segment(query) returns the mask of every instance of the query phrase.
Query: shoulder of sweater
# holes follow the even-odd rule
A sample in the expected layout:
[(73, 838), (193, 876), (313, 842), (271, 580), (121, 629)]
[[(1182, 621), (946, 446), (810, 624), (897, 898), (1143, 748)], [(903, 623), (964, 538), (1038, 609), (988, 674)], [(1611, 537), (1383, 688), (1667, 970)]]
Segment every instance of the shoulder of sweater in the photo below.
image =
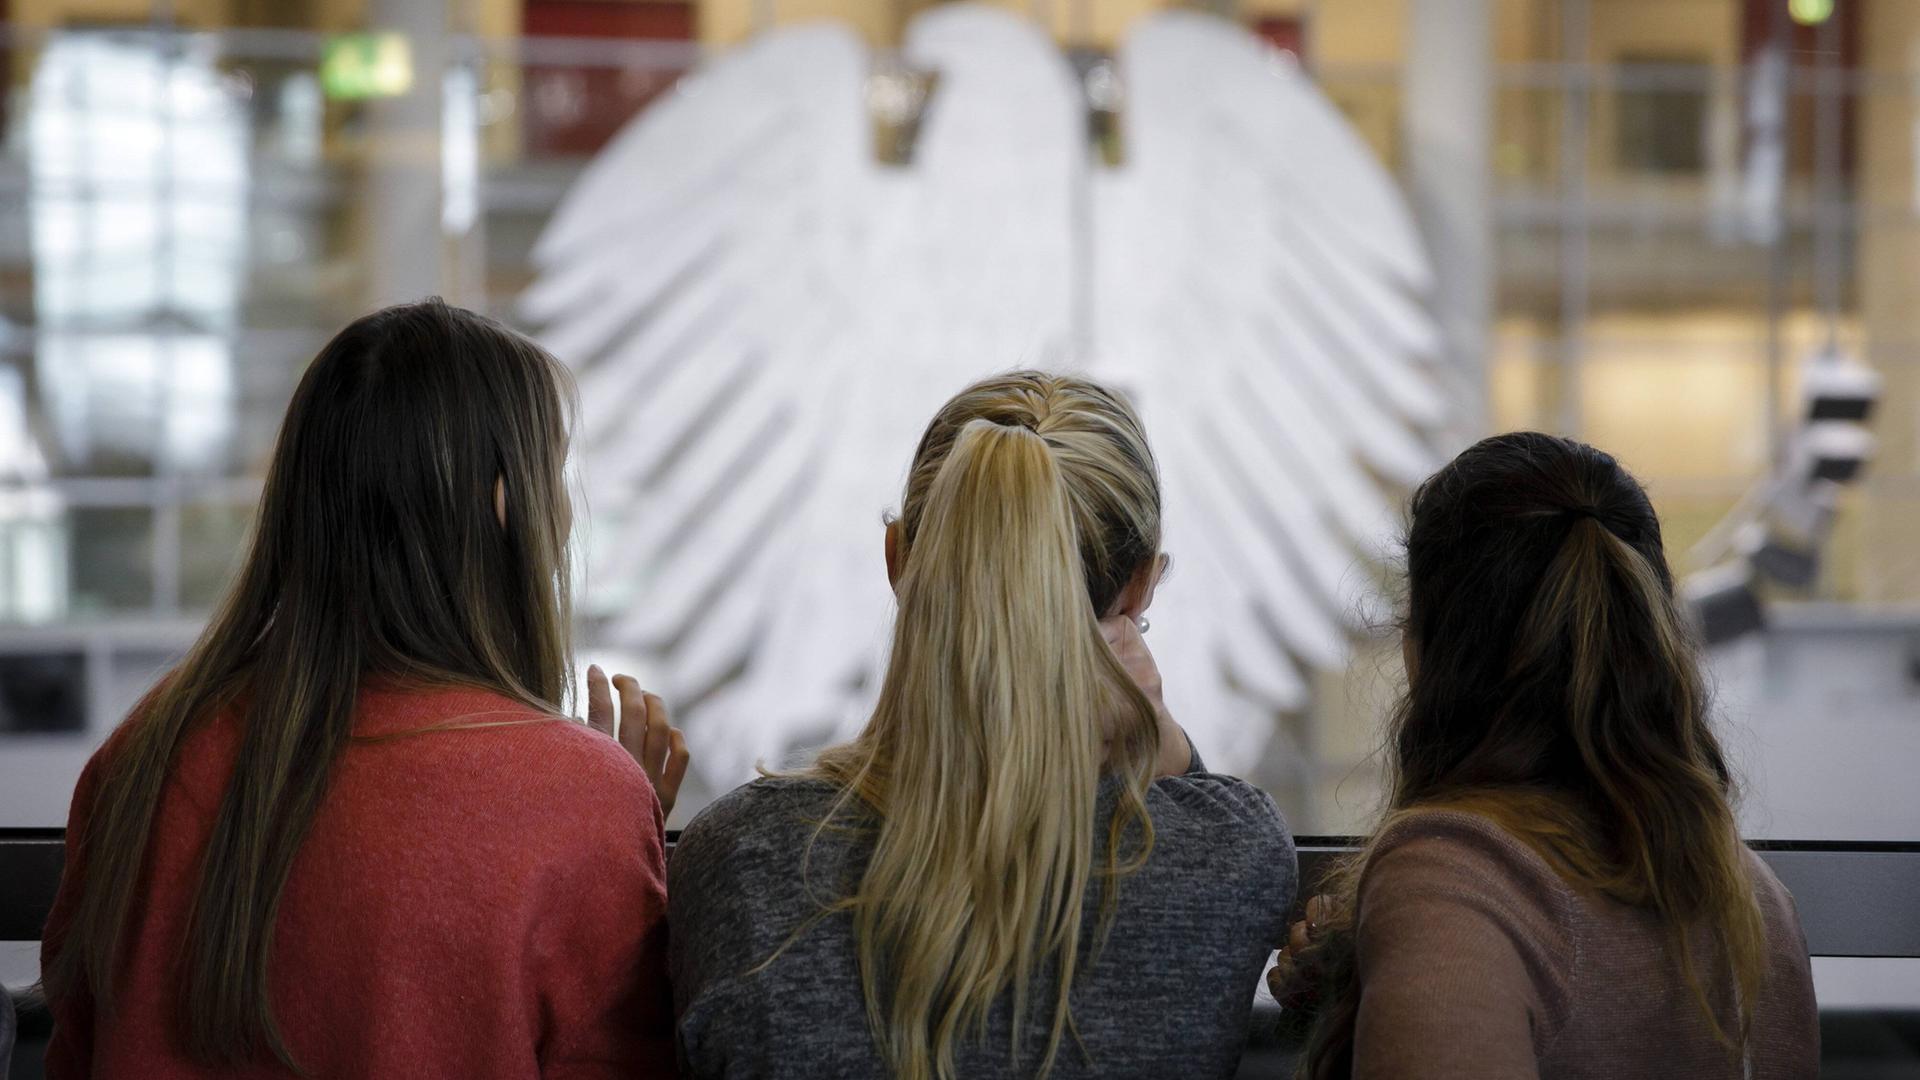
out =
[[(355, 734), (390, 735), (453, 733), (482, 738), (541, 744), (542, 750), (579, 760), (634, 763), (612, 738), (574, 718), (544, 710), (495, 692), (454, 688), (400, 694), (388, 692), (363, 694)], [(538, 761), (525, 763), (537, 769)]]
[(587, 769), (594, 775), (625, 781), (644, 780), (644, 772), (630, 754), (612, 737), (581, 722), (565, 717), (529, 716), (526, 723), (500, 728), (507, 738), (523, 740), (538, 744), (543, 755), (550, 755), (537, 766), (571, 770)]
[(1360, 883), (1355, 925), (1363, 970), (1370, 960), (1411, 952), (1495, 979), (1519, 971), (1526, 984), (1522, 993), (1533, 1003), (1536, 1047), (1554, 1043), (1580, 997), (1584, 940), (1590, 920), (1577, 893), (1537, 853), (1489, 818), (1463, 811), (1435, 810), (1410, 813), (1384, 830), (1370, 847)]
[(1375, 860), (1390, 850), (1423, 841), (1427, 841), (1459, 851), (1473, 861), (1509, 864), (1514, 872), (1560, 879), (1539, 854), (1492, 818), (1469, 811), (1449, 809), (1417, 810), (1400, 817), (1374, 840), (1371, 851)]
[(1769, 929), (1770, 938), (1777, 934), (1776, 948), (1786, 949), (1794, 956), (1804, 956), (1806, 949), (1804, 930), (1801, 925), (1796, 901), (1791, 892), (1760, 855), (1748, 848), (1746, 855), (1746, 862), (1756, 898)]
[(1456, 901), (1475, 907), (1513, 933), (1537, 938), (1556, 938), (1570, 953), (1578, 950), (1580, 895), (1534, 850), (1490, 818), (1464, 811), (1437, 810), (1412, 813), (1391, 825), (1373, 843), (1361, 884), (1363, 902), (1385, 891), (1441, 902)]
[(481, 786), (499, 795), (509, 791), (565, 792), (565, 797), (542, 803), (550, 812), (540, 817), (560, 828), (575, 829), (582, 818), (602, 818), (611, 811), (638, 811), (641, 818), (650, 818), (658, 803), (641, 766), (610, 736), (577, 720), (537, 709), (505, 696), (479, 690), (422, 691), (401, 701), (362, 702), (362, 718), (371, 724), (356, 724), (356, 734), (374, 735), (365, 745), (393, 748), (452, 764), (466, 780), (485, 778)]
[(812, 827), (831, 807), (836, 790), (825, 781), (805, 777), (775, 776), (757, 778), (718, 797), (697, 813), (682, 831), (678, 849), (698, 851), (716, 843), (730, 846), (745, 835), (783, 833), (794, 827)]
[[(750, 895), (783, 894), (797, 886), (796, 863), (805, 871), (844, 854), (844, 845), (830, 843), (817, 851), (811, 839), (833, 807), (836, 789), (824, 781), (795, 777), (764, 777), (742, 785), (712, 801), (686, 824), (668, 862), (670, 904), (681, 910), (731, 904)], [(831, 839), (832, 830), (825, 830), (821, 839)]]
[(1289, 827), (1270, 794), (1245, 780), (1225, 774), (1192, 771), (1182, 774), (1157, 778), (1148, 790), (1148, 806), (1158, 832), (1193, 832), (1216, 846), (1225, 846), (1261, 862), (1292, 861), (1295, 849)]
[(1745, 850), (1744, 861), (1758, 897), (1763, 904), (1778, 904), (1791, 908), (1795, 906), (1791, 893), (1760, 854), (1749, 847)]
[(1265, 941), (1277, 942), (1285, 935), (1285, 913), (1291, 909), (1300, 889), (1298, 851), (1289, 826), (1269, 793), (1243, 780), (1223, 774), (1191, 772), (1156, 780), (1149, 792), (1148, 805), (1156, 834), (1149, 860), (1185, 879), (1177, 888), (1190, 893), (1196, 903), (1213, 903), (1217, 910), (1238, 910), (1264, 926)]

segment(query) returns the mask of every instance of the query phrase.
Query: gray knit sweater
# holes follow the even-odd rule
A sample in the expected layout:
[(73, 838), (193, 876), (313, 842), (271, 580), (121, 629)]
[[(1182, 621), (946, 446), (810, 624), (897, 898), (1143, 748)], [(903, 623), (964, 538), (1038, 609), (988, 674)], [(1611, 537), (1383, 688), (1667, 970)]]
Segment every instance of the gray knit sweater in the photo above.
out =
[[(857, 828), (822, 830), (808, 855), (809, 842), (834, 801), (834, 789), (820, 781), (782, 778), (757, 780), (716, 801), (687, 827), (669, 865), (672, 976), (685, 1074), (697, 1078), (887, 1078), (869, 1031), (849, 914), (834, 914), (806, 929), (768, 968), (749, 974), (857, 879), (871, 846)], [(1058, 1080), (1232, 1077), (1246, 1034), (1255, 987), (1269, 953), (1281, 942), (1298, 879), (1294, 844), (1270, 796), (1241, 780), (1206, 772), (1196, 755), (1189, 773), (1155, 781), (1147, 798), (1157, 840), (1145, 866), (1120, 881), (1115, 919), (1103, 948), (1090, 954), (1099, 917), (1099, 888), (1090, 888), (1083, 922), (1082, 969), (1070, 1001), (1078, 1045), (1069, 1036), (1050, 1075)], [(1050, 1014), (1036, 1011), (1019, 1066), (1011, 1060), (1010, 1004), (1004, 998), (991, 1014), (986, 1038), (958, 1047), (959, 1077), (1028, 1077), (1043, 1048)], [(1103, 862), (1105, 824), (1120, 789), (1110, 778), (1101, 788), (1095, 843)], [(1044, 1011), (1054, 995), (1044, 976), (1031, 990)]]

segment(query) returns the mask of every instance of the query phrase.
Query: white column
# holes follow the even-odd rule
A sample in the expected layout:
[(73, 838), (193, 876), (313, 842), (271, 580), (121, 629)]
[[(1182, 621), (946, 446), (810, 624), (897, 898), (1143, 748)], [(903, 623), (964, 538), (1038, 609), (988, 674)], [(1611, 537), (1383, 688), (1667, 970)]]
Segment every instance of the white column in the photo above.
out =
[(448, 35), (448, 0), (369, 0), (366, 20), (371, 30), (404, 33), (411, 51), (412, 81), (405, 94), (368, 102), (368, 154), (363, 187), (363, 265), (367, 267), (366, 300), (370, 307), (420, 299), (446, 290), (445, 251), (441, 230), (441, 110)]
[(1410, 196), (1437, 275), (1433, 305), (1443, 331), (1448, 361), (1457, 368), (1461, 393), (1461, 436), (1484, 434), (1488, 411), (1487, 369), (1495, 285), (1491, 177), (1493, 105), (1491, 0), (1409, 0), (1407, 46), (1403, 79), (1402, 135)]

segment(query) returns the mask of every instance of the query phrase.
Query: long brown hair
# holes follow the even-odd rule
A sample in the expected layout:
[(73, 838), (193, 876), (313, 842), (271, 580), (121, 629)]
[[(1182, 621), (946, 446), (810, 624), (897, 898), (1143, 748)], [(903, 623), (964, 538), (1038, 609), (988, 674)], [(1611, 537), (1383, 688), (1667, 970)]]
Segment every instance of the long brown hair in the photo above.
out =
[[(1609, 455), (1580, 443), (1535, 432), (1483, 439), (1425, 482), (1413, 495), (1406, 553), (1411, 681), (1390, 725), (1387, 824), (1423, 809), (1460, 808), (1491, 817), (1542, 855), (1570, 884), (1654, 912), (1669, 934), (1669, 951), (1712, 1028), (1731, 1047), (1744, 1046), (1765, 963), (1765, 931), (1732, 807), (1735, 780), (1710, 724), (1709, 700), (1687, 616), (1677, 602), (1656, 515), (1641, 485)], [(1334, 877), (1329, 937), (1302, 966), (1322, 971), (1322, 1009), (1301, 1071), (1317, 1079), (1349, 1075), (1359, 991), (1352, 955), (1352, 931), (1365, 851)], [(1694, 963), (1693, 941), (1711, 937), (1736, 991), (1737, 1027), (1723, 1027)]]
[[(377, 311), (344, 328), (309, 365), (292, 399), (269, 467), (248, 552), (229, 592), (197, 642), (113, 737), (80, 856), (83, 886), (62, 948), (48, 960), (47, 988), (57, 996), (88, 990), (104, 1011), (113, 1007), (114, 973), (133, 918), (153, 821), (176, 753), (198, 722), (233, 709), (243, 730), (232, 776), (218, 809), (199, 872), (182, 963), (182, 1042), (190, 1056), (209, 1065), (245, 1065), (266, 1053), (297, 1070), (268, 998), (273, 936), (283, 886), (350, 733), (356, 698), (370, 676), (421, 685), (469, 685), (499, 692), (540, 710), (557, 711), (570, 682), (564, 370), (536, 345), (483, 317), (432, 300)], [(496, 514), (495, 483), (504, 484), (505, 525)]]
[[(1079, 968), (1083, 904), (1095, 876), (1096, 795), (1103, 766), (1124, 778), (1107, 831), (1103, 926), (1113, 911), (1115, 878), (1142, 862), (1153, 841), (1144, 798), (1160, 748), (1156, 713), (1105, 642), (1097, 623), (1159, 551), (1160, 492), (1154, 460), (1135, 412), (1119, 396), (1085, 379), (1018, 371), (975, 384), (948, 402), (931, 422), (914, 456), (899, 523), (904, 557), (891, 655), (875, 712), (857, 740), (822, 752), (812, 771), (879, 815), (875, 845), (856, 892), (834, 909), (852, 911), (868, 1016), (879, 1047), (900, 1080), (954, 1077), (956, 1044), (980, 1031), (999, 993), (1012, 990), (1012, 1059), (1022, 1052), (1032, 976), (1046, 968), (1058, 979), (1046, 1011), (1049, 1035), (1036, 1075), (1047, 1074), (1071, 1025), (1068, 996)], [(1118, 858), (1123, 839), (1139, 836), (1126, 866)], [(1110, 721), (1113, 748), (1103, 763), (1103, 726)]]

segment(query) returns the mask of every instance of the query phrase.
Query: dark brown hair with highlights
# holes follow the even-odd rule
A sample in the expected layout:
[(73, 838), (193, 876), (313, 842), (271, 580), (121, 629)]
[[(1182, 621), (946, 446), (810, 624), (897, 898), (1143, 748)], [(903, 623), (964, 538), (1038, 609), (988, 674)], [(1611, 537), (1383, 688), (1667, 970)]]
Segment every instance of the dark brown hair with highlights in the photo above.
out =
[[(1732, 807), (1734, 779), (1710, 724), (1709, 699), (1687, 615), (1677, 601), (1657, 518), (1644, 489), (1613, 457), (1590, 446), (1541, 433), (1513, 433), (1482, 440), (1426, 481), (1413, 495), (1406, 551), (1408, 598), (1405, 629), (1415, 670), (1390, 726), (1388, 823), (1419, 810), (1453, 807), (1489, 816), (1534, 848), (1573, 885), (1653, 912), (1670, 934), (1669, 951), (1714, 1029), (1732, 1048), (1744, 1044), (1765, 963), (1765, 931)], [(1301, 1072), (1316, 1079), (1349, 1076), (1359, 989), (1353, 965), (1354, 909), (1366, 851), (1334, 876), (1328, 936), (1301, 968), (1320, 972), (1320, 1011)], [(1731, 1032), (1719, 1021), (1693, 957), (1698, 937), (1710, 937), (1738, 995), (1737, 1028)]]

